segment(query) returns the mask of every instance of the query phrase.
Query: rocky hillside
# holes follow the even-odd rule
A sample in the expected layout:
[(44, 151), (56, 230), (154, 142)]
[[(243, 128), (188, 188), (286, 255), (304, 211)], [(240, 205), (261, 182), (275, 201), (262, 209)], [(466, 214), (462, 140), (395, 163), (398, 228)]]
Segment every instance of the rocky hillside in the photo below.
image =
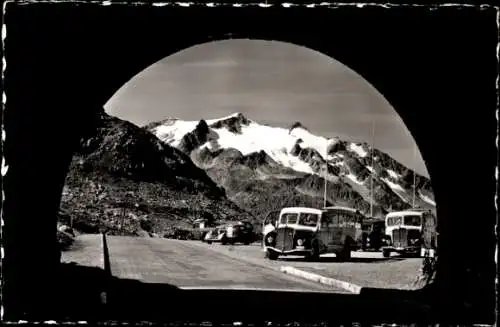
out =
[(63, 192), (61, 207), (62, 211), (70, 215), (75, 229), (81, 232), (94, 233), (104, 228), (115, 234), (140, 235), (162, 234), (172, 226), (186, 224), (197, 218), (206, 218), (213, 221), (221, 221), (235, 219), (252, 219), (251, 215), (226, 198), (225, 190), (212, 181), (205, 171), (196, 166), (185, 153), (161, 141), (153, 134), (130, 123), (108, 115), (102, 111), (98, 118), (98, 126), (93, 136), (81, 140), (81, 149), (74, 155)]
[[(369, 146), (365, 143), (354, 143), (335, 138), (325, 138), (313, 134), (299, 122), (295, 122), (288, 129), (264, 125), (249, 119), (239, 112), (230, 116), (212, 120), (186, 121), (170, 118), (144, 127), (165, 143), (173, 146), (191, 157), (195, 164), (206, 171), (209, 176), (227, 192), (227, 196), (240, 206), (260, 216), (271, 210), (287, 205), (301, 205), (319, 207), (323, 205), (325, 176), (327, 180), (327, 198), (328, 204), (351, 206), (369, 214), (370, 210), (370, 201), (373, 201), (374, 216), (380, 216), (390, 211), (410, 208), (413, 201), (413, 171), (398, 162), (385, 153)], [(430, 180), (416, 174), (415, 205), (425, 208), (435, 208)], [(370, 190), (373, 182), (373, 194)]]

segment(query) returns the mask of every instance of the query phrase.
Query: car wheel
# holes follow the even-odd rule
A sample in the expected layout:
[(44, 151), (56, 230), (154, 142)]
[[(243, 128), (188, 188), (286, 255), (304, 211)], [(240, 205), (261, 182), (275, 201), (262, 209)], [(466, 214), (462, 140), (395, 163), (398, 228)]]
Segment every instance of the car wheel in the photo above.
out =
[(225, 237), (223, 237), (221, 241), (222, 246), (223, 245), (226, 245), (227, 243), (227, 238)]
[(391, 257), (390, 256), (391, 252), (392, 251), (388, 250), (383, 249), (382, 251), (384, 259), (385, 258)]
[(207, 244), (211, 245), (212, 243), (212, 241), (207, 241)]
[(278, 258), (278, 254), (274, 252), (267, 250), (265, 256), (268, 259), (273, 260), (277, 260)]

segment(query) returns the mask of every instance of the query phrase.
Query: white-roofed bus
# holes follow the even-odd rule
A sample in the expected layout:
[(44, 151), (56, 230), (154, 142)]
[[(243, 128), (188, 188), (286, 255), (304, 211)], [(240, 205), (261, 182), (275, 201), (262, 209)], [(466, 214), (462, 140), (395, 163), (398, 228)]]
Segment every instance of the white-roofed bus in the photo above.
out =
[(263, 236), (264, 249), (268, 258), (275, 261), (279, 256), (294, 255), (300, 255), (312, 260), (318, 260), (321, 254), (334, 253), (339, 261), (348, 261), (351, 257), (351, 252), (360, 249), (362, 242), (362, 223), (364, 216), (357, 210), (351, 208), (334, 206), (321, 209), (305, 207), (288, 207), (281, 210), (274, 228), (268, 228)]
[(407, 209), (409, 210), (392, 212), (386, 215), (385, 224), (386, 244), (382, 247), (383, 257), (389, 257), (392, 252), (396, 252), (402, 255), (425, 256), (433, 256), (437, 246), (436, 219), (432, 211), (427, 209)]

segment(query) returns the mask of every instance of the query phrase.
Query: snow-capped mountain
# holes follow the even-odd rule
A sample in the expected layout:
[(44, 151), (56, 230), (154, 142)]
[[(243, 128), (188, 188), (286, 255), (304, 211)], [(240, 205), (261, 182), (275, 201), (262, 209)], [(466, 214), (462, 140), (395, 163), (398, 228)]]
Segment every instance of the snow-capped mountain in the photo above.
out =
[[(195, 163), (202, 168), (234, 198), (242, 197), (244, 192), (237, 184), (247, 184), (249, 180), (254, 184), (272, 181), (274, 189), (277, 182), (285, 184), (297, 194), (286, 194), (294, 196), (322, 197), (323, 178), (326, 176), (329, 182), (328, 187), (339, 188), (334, 194), (327, 193), (329, 202), (338, 204), (344, 200), (364, 211), (368, 211), (371, 198), (370, 180), (373, 175), (373, 201), (376, 213), (381, 214), (388, 211), (410, 208), (413, 201), (413, 172), (383, 152), (372, 148), (367, 143), (354, 143), (335, 138), (327, 138), (313, 134), (298, 121), (289, 128), (268, 126), (249, 119), (239, 112), (229, 116), (217, 119), (194, 121), (186, 121), (170, 118), (144, 127), (157, 136), (160, 140), (189, 154)], [(417, 174), (416, 181), (415, 204), (420, 207), (431, 208), (435, 206), (430, 180)], [(310, 199), (305, 199), (306, 204), (320, 205)], [(242, 175), (242, 171), (248, 172)]]

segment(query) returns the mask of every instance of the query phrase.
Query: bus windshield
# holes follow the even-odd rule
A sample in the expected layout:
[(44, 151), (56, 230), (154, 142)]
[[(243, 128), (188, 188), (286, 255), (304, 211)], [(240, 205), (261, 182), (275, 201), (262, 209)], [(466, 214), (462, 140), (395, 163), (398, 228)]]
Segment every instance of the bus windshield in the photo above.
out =
[(404, 217), (404, 225), (413, 226), (420, 226), (421, 224), (421, 216), (419, 215), (409, 215)]
[(318, 222), (319, 216), (318, 214), (310, 213), (301, 213), (299, 217), (299, 220), (298, 224), (310, 227), (314, 227), (316, 226)]
[(390, 226), (401, 225), (402, 221), (402, 218), (400, 217), (389, 217), (387, 220), (387, 225)]
[(278, 223), (283, 224), (296, 224), (298, 219), (298, 213), (285, 213), (281, 215), (280, 222)]

